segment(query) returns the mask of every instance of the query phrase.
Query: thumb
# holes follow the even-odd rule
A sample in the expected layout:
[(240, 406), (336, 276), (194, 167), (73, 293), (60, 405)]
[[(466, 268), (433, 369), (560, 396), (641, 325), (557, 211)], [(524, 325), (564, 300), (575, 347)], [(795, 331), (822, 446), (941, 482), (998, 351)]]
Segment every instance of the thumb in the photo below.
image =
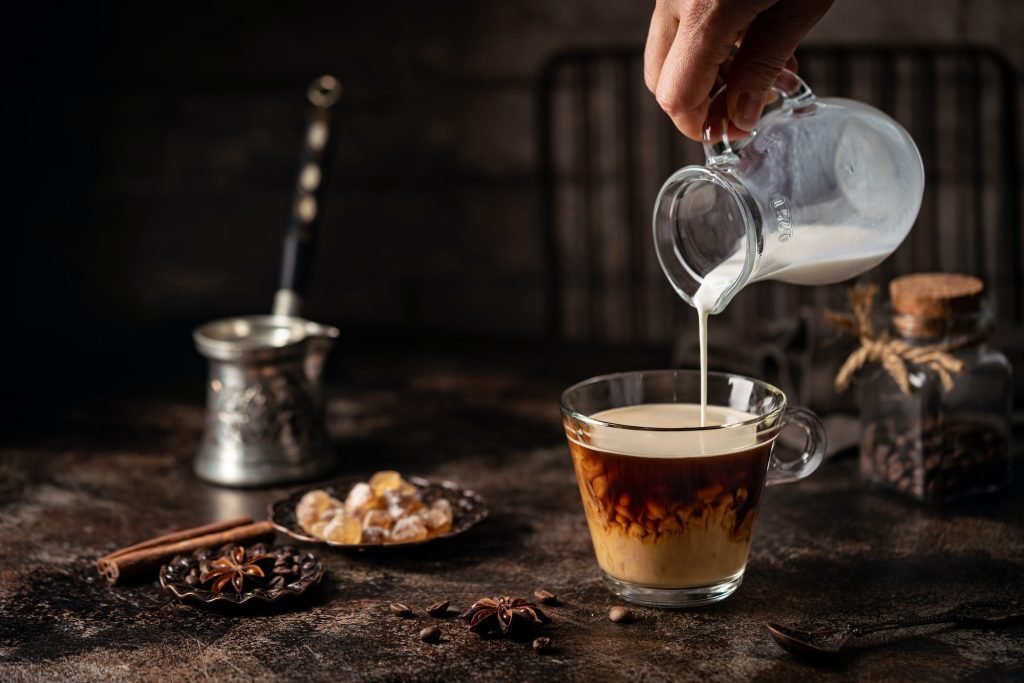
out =
[(781, 0), (754, 20), (747, 32), (727, 74), (727, 104), (729, 117), (736, 126), (745, 131), (751, 131), (759, 119), (772, 87), (779, 74), (789, 61), (800, 41), (830, 6), (832, 0)]

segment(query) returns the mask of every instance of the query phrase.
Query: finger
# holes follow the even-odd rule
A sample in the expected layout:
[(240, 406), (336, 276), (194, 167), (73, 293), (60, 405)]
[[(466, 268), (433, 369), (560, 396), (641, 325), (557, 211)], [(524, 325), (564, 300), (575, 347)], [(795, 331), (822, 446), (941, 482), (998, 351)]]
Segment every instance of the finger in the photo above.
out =
[(660, 73), (677, 31), (679, 22), (671, 6), (667, 3), (659, 2), (656, 6), (652, 17), (644, 53), (644, 73), (645, 83), (651, 92), (655, 92)]
[[(731, 5), (733, 10), (681, 16), (678, 29), (660, 72), (655, 92), (659, 104), (673, 120), (679, 130), (692, 139), (699, 140), (709, 95), (713, 87), (721, 65), (728, 59), (739, 33), (756, 15), (752, 4)], [(706, 6), (701, 3), (692, 3), (699, 9)]]
[(729, 116), (735, 125), (742, 130), (749, 131), (755, 126), (761, 115), (768, 93), (779, 74), (791, 58), (800, 41), (830, 6), (832, 0), (783, 0), (757, 17), (750, 26), (736, 55), (727, 78), (727, 99)]
[(785, 69), (795, 73), (799, 71), (799, 63), (795, 55), (790, 56), (785, 66)]

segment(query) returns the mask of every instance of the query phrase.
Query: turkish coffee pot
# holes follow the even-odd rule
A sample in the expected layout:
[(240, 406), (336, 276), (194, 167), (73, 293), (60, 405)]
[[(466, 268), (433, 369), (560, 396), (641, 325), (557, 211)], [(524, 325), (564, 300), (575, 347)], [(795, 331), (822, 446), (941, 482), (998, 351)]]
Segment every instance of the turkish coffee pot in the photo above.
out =
[(331, 471), (335, 461), (325, 424), (321, 377), (325, 358), (339, 333), (338, 329), (300, 317), (321, 210), (333, 108), (342, 94), (339, 81), (326, 75), (315, 80), (306, 94), (312, 106), (305, 134), (291, 216), (285, 237), (281, 285), (276, 294), (271, 315), (252, 315), (217, 320), (198, 327), (193, 336), (199, 352), (209, 360), (205, 431), (193, 469), (205, 481), (228, 486), (255, 486), (277, 484), (314, 478)]

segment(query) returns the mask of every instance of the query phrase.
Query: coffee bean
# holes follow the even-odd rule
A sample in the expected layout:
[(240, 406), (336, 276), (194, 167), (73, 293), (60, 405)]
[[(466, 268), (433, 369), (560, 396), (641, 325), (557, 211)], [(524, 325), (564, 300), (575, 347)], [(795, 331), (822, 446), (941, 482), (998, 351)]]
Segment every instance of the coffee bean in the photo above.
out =
[(407, 606), (401, 603), (391, 603), (389, 606), (390, 611), (396, 616), (405, 617), (411, 617), (413, 614), (412, 610)]
[(419, 639), (426, 643), (437, 643), (440, 641), (441, 633), (437, 627), (432, 626), (422, 629), (419, 633)]
[(185, 577), (185, 580), (190, 586), (194, 586), (199, 583), (199, 578), (192, 574), (190, 574)]
[(609, 612), (608, 617), (612, 622), (619, 623), (626, 623), (632, 620), (633, 616), (632, 612), (628, 607), (620, 606), (613, 606)]
[(557, 596), (546, 590), (541, 589), (534, 592), (534, 596), (541, 604), (548, 605), (553, 605), (557, 604), (558, 600)]
[(892, 462), (888, 468), (887, 474), (890, 481), (898, 481), (902, 476), (904, 472), (904, 469), (901, 463), (896, 462)]
[(437, 602), (433, 604), (426, 609), (427, 614), (434, 617), (441, 617), (446, 615), (449, 607), (449, 600), (445, 599)]
[(551, 647), (551, 638), (543, 636), (535, 639), (532, 643), (532, 647), (536, 652), (541, 653), (548, 651)]

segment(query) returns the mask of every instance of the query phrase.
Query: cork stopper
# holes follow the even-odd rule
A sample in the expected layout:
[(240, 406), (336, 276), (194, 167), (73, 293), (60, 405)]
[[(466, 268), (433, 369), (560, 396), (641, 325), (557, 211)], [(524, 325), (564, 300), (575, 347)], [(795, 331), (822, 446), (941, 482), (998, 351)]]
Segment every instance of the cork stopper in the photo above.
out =
[(963, 319), (976, 317), (982, 309), (984, 284), (980, 279), (968, 275), (948, 273), (920, 273), (898, 277), (890, 282), (890, 298), (894, 316), (894, 323), (901, 334), (919, 337), (933, 337), (962, 332), (964, 326), (973, 324)]

